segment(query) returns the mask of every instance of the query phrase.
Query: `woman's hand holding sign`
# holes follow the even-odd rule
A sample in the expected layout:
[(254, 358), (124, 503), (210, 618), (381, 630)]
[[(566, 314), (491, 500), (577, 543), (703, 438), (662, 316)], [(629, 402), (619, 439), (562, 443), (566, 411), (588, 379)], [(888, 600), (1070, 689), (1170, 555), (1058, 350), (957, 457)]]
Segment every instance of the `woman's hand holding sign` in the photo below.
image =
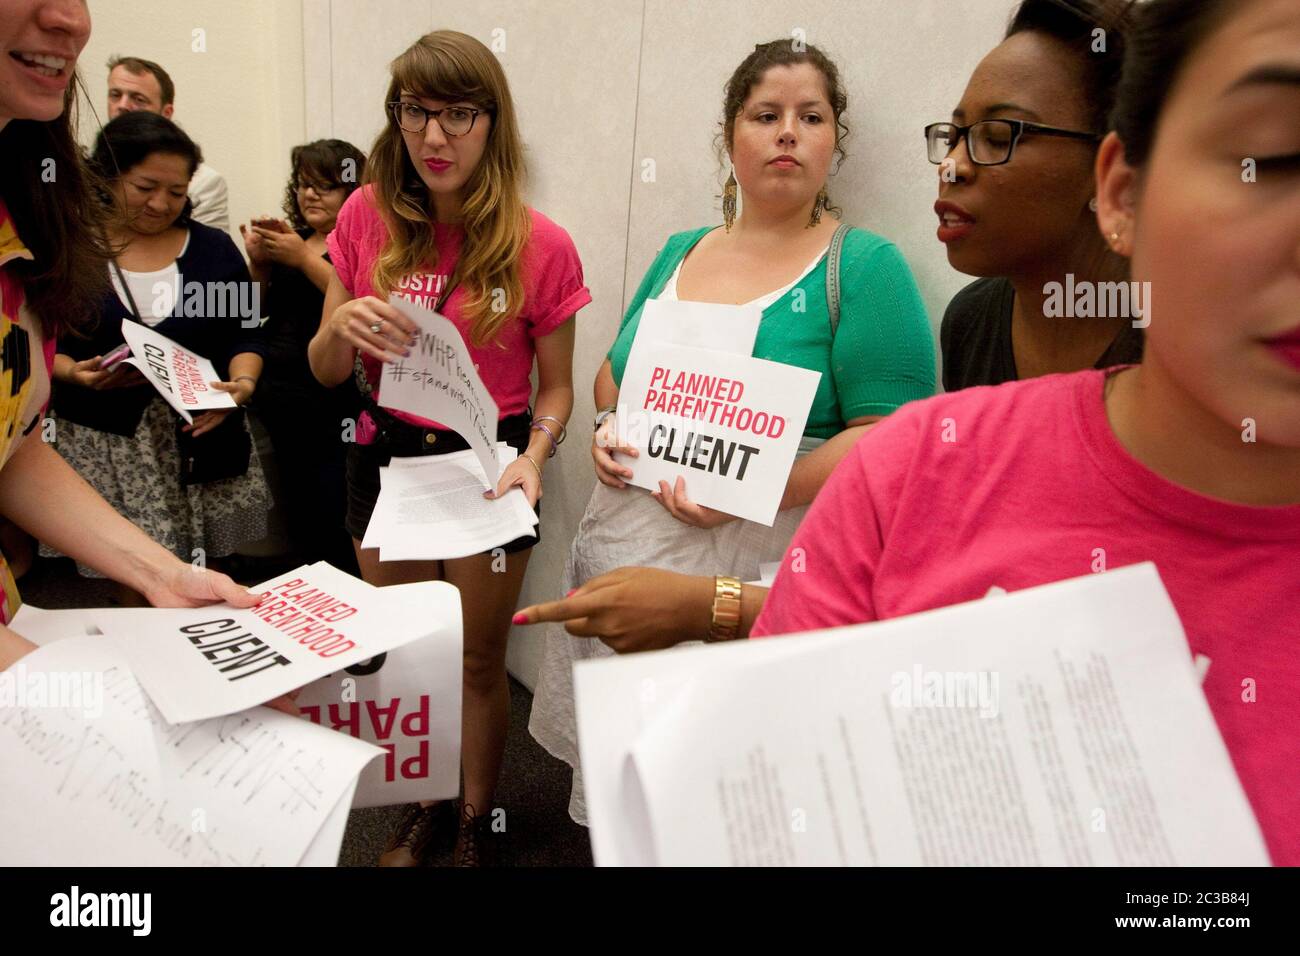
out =
[(652, 492), (652, 496), (676, 519), (686, 524), (703, 529), (710, 529), (737, 519), (736, 516), (695, 504), (687, 497), (684, 478), (678, 476), (671, 488), (666, 481), (659, 481), (659, 492)]
[(378, 297), (368, 296), (346, 301), (331, 314), (328, 324), (332, 335), (364, 353), (382, 362), (391, 362), (410, 354), (410, 346), (415, 343), (418, 330), (414, 323), (393, 306)]
[[(240, 585), (225, 574), (202, 568), (178, 560), (153, 573), (143, 592), (152, 606), (164, 608), (198, 607), (218, 603), (224, 603), (236, 608), (251, 608), (268, 596), (270, 592), (254, 592)], [(299, 691), (294, 691), (267, 702), (267, 706), (295, 717), (302, 716), (294, 703)]]
[(625, 479), (633, 477), (631, 469), (616, 462), (612, 456), (616, 452), (636, 458), (639, 454), (638, 450), (628, 445), (619, 444), (617, 433), (616, 414), (608, 414), (594, 434), (591, 452), (594, 460), (596, 476), (601, 483), (610, 487), (622, 489), (628, 487)]
[[(182, 431), (190, 432), (197, 437), (215, 429), (235, 409), (226, 408), (222, 409), (211, 409), (195, 416), (192, 423), (182, 426)], [(255, 387), (246, 376), (236, 380), (227, 382), (215, 381), (208, 383), (212, 389), (229, 393), (237, 406), (242, 406), (251, 398)]]

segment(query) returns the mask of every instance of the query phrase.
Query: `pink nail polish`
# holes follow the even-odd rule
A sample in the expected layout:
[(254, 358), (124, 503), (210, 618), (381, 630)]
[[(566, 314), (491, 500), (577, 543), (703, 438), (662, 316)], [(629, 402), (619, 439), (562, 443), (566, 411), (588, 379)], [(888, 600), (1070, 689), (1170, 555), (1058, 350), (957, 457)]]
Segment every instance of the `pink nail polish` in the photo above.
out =
[(514, 615), (512, 619), (512, 624), (516, 625), (520, 625), (528, 623), (527, 615), (521, 612)]
[(566, 594), (566, 599), (577, 593), (577, 588), (569, 590)]

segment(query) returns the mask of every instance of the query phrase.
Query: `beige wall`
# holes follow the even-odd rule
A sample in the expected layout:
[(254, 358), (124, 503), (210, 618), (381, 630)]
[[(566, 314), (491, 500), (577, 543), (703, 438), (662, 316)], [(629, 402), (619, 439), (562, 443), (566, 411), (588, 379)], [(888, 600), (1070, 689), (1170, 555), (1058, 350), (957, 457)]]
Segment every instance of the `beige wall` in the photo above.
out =
[[(305, 140), (302, 0), (88, 0), (94, 29), (78, 66), (99, 119), (83, 108), (81, 115), (81, 141), (92, 144), (100, 121), (106, 121), (107, 71), (105, 64), (111, 54), (134, 55), (155, 61), (165, 68), (177, 86), (174, 119), (200, 146), (207, 162), (227, 179), (232, 234), (238, 243), (237, 225), (260, 213), (278, 211), (287, 179), (289, 148)], [(206, 49), (199, 53), (195, 30)]]
[[(462, 30), (496, 46), (518, 103), (531, 171), (530, 202), (570, 231), (580, 253), (595, 302), (580, 314), (573, 437), (548, 471), (540, 544), (533, 557), (522, 601), (544, 600), (555, 594), (570, 540), (594, 482), (587, 447), (593, 377), (614, 335), (625, 303), (661, 244), (671, 232), (719, 221), (720, 175), (712, 149), (726, 76), (756, 43), (800, 32), (838, 62), (849, 96), (849, 158), (829, 187), (848, 220), (894, 239), (914, 269), (935, 329), (950, 296), (968, 280), (950, 269), (934, 234), (935, 169), (924, 160), (923, 124), (947, 117), (976, 62), (999, 40), (1012, 0), (814, 0), (782, 5), (758, 0), (362, 0), (89, 0), (97, 23), (82, 68), (101, 112), (106, 88), (102, 64), (111, 51), (157, 59), (173, 74), (178, 88), (176, 119), (196, 138), (230, 185), (232, 223), (277, 208), (292, 144), (335, 135), (368, 150), (381, 123), (388, 62), (422, 33), (440, 26)], [(531, 686), (540, 657), (541, 632), (521, 629), (511, 638), (511, 670)], [(192, 52), (192, 30), (206, 30), (207, 53)], [(642, 176), (652, 159), (654, 179)]]

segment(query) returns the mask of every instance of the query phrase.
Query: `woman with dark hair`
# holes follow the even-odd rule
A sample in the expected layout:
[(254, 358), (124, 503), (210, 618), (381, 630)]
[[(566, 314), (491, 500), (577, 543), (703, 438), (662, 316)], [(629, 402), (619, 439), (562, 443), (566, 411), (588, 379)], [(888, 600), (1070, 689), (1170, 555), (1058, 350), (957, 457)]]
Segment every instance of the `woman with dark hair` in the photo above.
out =
[[(5, 383), (0, 404), (0, 513), (40, 539), (139, 592), (156, 606), (185, 607), (224, 601), (239, 607), (252, 606), (259, 599), (224, 575), (196, 568), (172, 555), (111, 508), (35, 431), (40, 425), (55, 347), (55, 332), (82, 325), (108, 286), (105, 265), (108, 252), (100, 237), (100, 204), (95, 201), (73, 134), (75, 62), (90, 36), (90, 20), (84, 0), (0, 0), (0, 345), (0, 379)], [(21, 604), (8, 569), (0, 557), (0, 670), (34, 648), (6, 626)], [(59, 188), (49, 188), (49, 171), (54, 170)]]
[[(1100, 233), (1159, 296), (1141, 365), (1055, 376), (940, 396), (896, 414), (858, 445), (828, 482), (792, 542), (806, 551), (804, 574), (783, 565), (752, 632), (757, 635), (798, 632), (889, 618), (982, 598), (994, 585), (1012, 591), (1144, 561), (1154, 561), (1187, 635), (1188, 654), (1208, 661), (1203, 690), (1276, 865), (1300, 866), (1300, 772), (1296, 729), (1300, 724), (1300, 290), (1300, 7), (1292, 0), (1149, 0), (1138, 11), (1109, 133), (1100, 146), (1095, 179)], [(958, 443), (934, 440), (949, 419), (962, 429)]]
[[(732, 170), (724, 196), (723, 223), (671, 235), (640, 284), (594, 386), (598, 416), (592, 450), (598, 481), (573, 543), (565, 575), (565, 590), (627, 564), (724, 577), (699, 579), (704, 600), (739, 591), (741, 582), (758, 578), (760, 564), (779, 560), (807, 507), (835, 465), (865, 431), (909, 401), (934, 394), (934, 347), (929, 322), (909, 267), (894, 243), (861, 227), (845, 231), (838, 277), (842, 291), (838, 325), (834, 327), (826, 294), (829, 245), (840, 224), (829, 215), (828, 181), (833, 161), (843, 155), (847, 98), (836, 66), (820, 49), (780, 40), (758, 45), (738, 66), (725, 86), (720, 138)], [(683, 482), (651, 494), (626, 484), (632, 470), (614, 459), (617, 429), (613, 410), (645, 302), (651, 298), (718, 303), (750, 303), (763, 310), (752, 355), (822, 373), (776, 521), (769, 527), (690, 502)], [(576, 660), (610, 653), (600, 643), (575, 640), (558, 627), (547, 631), (545, 654), (529, 727), (545, 749), (574, 768), (570, 815), (586, 823), (573, 701), (572, 668)]]
[(330, 388), (321, 385), (311, 372), (306, 350), (318, 327), (333, 267), (325, 244), (345, 200), (357, 188), (365, 169), (365, 155), (350, 143), (330, 138), (298, 146), (291, 151), (291, 172), (283, 206), (289, 221), (266, 219), (240, 226), (253, 280), (261, 286), (267, 317), (264, 327), (265, 358), (254, 410), (271, 436), (280, 479), (277, 500), (283, 506), (295, 555), (307, 564), (322, 560), (355, 576), (360, 574), (351, 540), (344, 527), (346, 508), (346, 450), (355, 432), (361, 401), (351, 380)]
[[(260, 310), (244, 261), (226, 233), (189, 221), (188, 182), (202, 154), (181, 128), (157, 114), (137, 110), (116, 118), (99, 133), (90, 165), (105, 182), (115, 210), (107, 229), (116, 256), (110, 267), (111, 291), (102, 299), (98, 323), (87, 337), (63, 337), (54, 364), (57, 449), (111, 504), (177, 557), (201, 563), (231, 554), (239, 544), (265, 536), (268, 493), (259, 461), (251, 451), (243, 414), (238, 408), (204, 411), (183, 427), (170, 405), (130, 366), (104, 367), (103, 359), (123, 344), (122, 322), (140, 322), (213, 362), (223, 380), (212, 385), (243, 405), (252, 397), (261, 371)], [(183, 479), (183, 463), (203, 463)], [(97, 571), (83, 564), (80, 573), (96, 577)]]
[[(926, 127), (929, 159), (940, 166), (937, 233), (955, 270), (982, 277), (959, 292), (947, 307), (941, 327), (944, 387), (947, 391), (1043, 375), (1140, 361), (1142, 346), (1140, 304), (1108, 294), (1127, 278), (1127, 264), (1097, 234), (1093, 166), (1114, 99), (1124, 52), (1130, 0), (1023, 0), (1013, 13), (1005, 40), (984, 57), (973, 73), (950, 121)], [(1092, 306), (1077, 310), (1063, 300), (1072, 290), (1090, 289)]]

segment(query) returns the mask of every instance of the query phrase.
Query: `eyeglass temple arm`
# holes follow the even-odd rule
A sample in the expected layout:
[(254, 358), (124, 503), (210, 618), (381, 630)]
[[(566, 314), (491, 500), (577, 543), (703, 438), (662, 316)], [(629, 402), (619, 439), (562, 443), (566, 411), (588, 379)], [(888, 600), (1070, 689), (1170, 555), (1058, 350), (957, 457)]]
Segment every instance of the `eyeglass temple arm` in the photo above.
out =
[(1024, 131), (1045, 135), (1053, 135), (1062, 137), (1093, 140), (1100, 140), (1102, 135), (1094, 133), (1071, 130), (1067, 130), (1025, 122), (1022, 127)]

